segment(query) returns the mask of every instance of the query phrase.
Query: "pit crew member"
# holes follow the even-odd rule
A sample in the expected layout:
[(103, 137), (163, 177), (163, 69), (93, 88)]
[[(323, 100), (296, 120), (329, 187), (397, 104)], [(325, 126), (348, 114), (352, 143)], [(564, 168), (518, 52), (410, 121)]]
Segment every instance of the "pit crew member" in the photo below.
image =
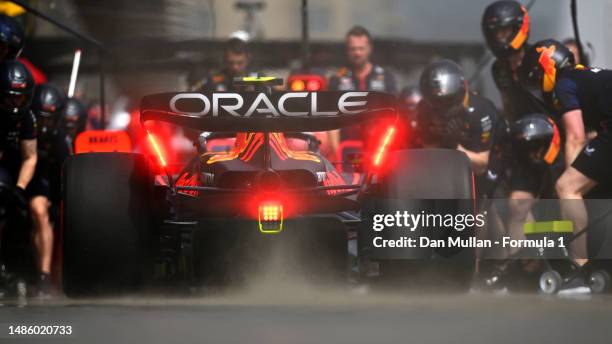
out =
[[(0, 173), (5, 184), (16, 186), (18, 192), (25, 198), (30, 198), (31, 186), (37, 162), (37, 132), (35, 115), (30, 111), (34, 88), (34, 79), (24, 64), (14, 60), (7, 60), (0, 64)], [(37, 255), (38, 269), (40, 273), (40, 285), (43, 290), (50, 285), (50, 278), (52, 246), (52, 232), (50, 227), (45, 225), (40, 216), (46, 208), (46, 204), (41, 198), (33, 197), (29, 201), (34, 221), (33, 241)]]
[(488, 164), (488, 160), (492, 139), (491, 135), (498, 116), (497, 110), (491, 101), (470, 91), (466, 82), (462, 68), (451, 60), (440, 60), (427, 66), (420, 77), (420, 89), (424, 99), (419, 103), (417, 118), (419, 138), (423, 147), (435, 147), (457, 149), (464, 152), (470, 160), (474, 171), (477, 176), (483, 176)]
[(195, 92), (206, 91), (222, 92), (235, 90), (233, 84), (233, 78), (240, 77), (251, 76), (255, 77), (259, 74), (248, 70), (251, 59), (251, 54), (248, 48), (248, 44), (240, 38), (231, 38), (226, 43), (224, 52), (223, 69), (210, 75), (191, 86), (190, 89)]
[[(587, 226), (587, 215), (584, 202), (568, 201), (562, 200), (582, 200), (584, 196), (598, 184), (606, 186), (612, 181), (612, 136), (609, 131), (612, 120), (612, 100), (609, 95), (612, 88), (612, 71), (595, 68), (587, 68), (573, 63), (573, 55), (562, 43), (552, 40), (545, 40), (537, 43), (527, 51), (521, 71), (521, 82), (532, 92), (543, 100), (551, 109), (556, 110), (559, 115), (558, 121), (565, 137), (564, 147), (565, 151), (564, 163), (565, 169), (555, 186), (560, 199), (562, 216), (573, 221), (575, 233), (582, 230)], [(586, 258), (586, 235), (580, 235), (572, 247), (576, 257)], [(597, 128), (597, 137), (587, 142), (585, 127)]]
[(87, 110), (84, 104), (76, 98), (68, 98), (66, 101), (64, 106), (60, 113), (59, 124), (62, 130), (65, 134), (71, 148), (70, 154), (73, 154), (72, 150), (77, 136), (85, 129), (87, 121)]
[[(329, 90), (347, 91), (356, 90), (365, 91), (367, 90), (385, 92), (393, 94), (397, 94), (397, 87), (395, 78), (389, 70), (371, 62), (370, 58), (373, 51), (373, 45), (372, 38), (368, 30), (361, 26), (355, 26), (348, 31), (345, 38), (347, 62), (347, 66), (340, 68), (329, 80)], [(339, 131), (334, 131), (332, 137), (330, 137), (332, 148), (336, 149), (340, 140), (348, 140), (363, 139), (363, 133), (360, 133), (360, 127), (346, 127)]]
[(510, 123), (522, 116), (537, 112), (534, 103), (526, 92), (521, 87), (518, 80), (518, 69), (521, 64), (527, 47), (530, 28), (530, 20), (528, 12), (519, 2), (511, 0), (504, 0), (494, 2), (487, 6), (483, 14), (481, 25), (486, 44), (495, 57), (491, 72), (496, 85), (500, 92), (503, 106), (502, 114)]
[(60, 90), (51, 84), (43, 84), (37, 86), (31, 108), (37, 119), (38, 135), (38, 160), (34, 179), (41, 182), (41, 188), (38, 189), (39, 195), (46, 198), (53, 203), (58, 203), (60, 200), (60, 176), (61, 166), (65, 158), (70, 154), (71, 148), (65, 134), (59, 124), (58, 126), (60, 113), (65, 106), (66, 98)]

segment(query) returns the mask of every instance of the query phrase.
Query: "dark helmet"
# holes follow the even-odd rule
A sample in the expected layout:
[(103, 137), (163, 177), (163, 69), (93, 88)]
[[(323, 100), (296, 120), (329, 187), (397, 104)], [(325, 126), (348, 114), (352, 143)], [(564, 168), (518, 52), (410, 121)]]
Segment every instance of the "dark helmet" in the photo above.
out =
[(539, 95), (553, 92), (556, 81), (556, 76), (558, 71), (564, 68), (575, 67), (574, 57), (570, 50), (561, 43), (555, 40), (549, 39), (538, 42), (527, 50), (519, 71), (519, 77), (522, 84), (529, 90)]
[(0, 59), (13, 59), (19, 56), (24, 46), (24, 31), (20, 23), (13, 18), (5, 15), (0, 15), (0, 45), (4, 52), (0, 52)]
[(497, 58), (504, 58), (521, 49), (527, 41), (529, 34), (529, 18), (528, 11), (518, 1), (496, 1), (488, 6), (485, 10), (483, 15), (481, 24), (483, 33), (488, 47), (494, 54)]
[(425, 101), (435, 108), (442, 108), (447, 109), (460, 104), (464, 102), (468, 92), (467, 84), (461, 67), (451, 60), (444, 59), (432, 63), (425, 68), (420, 78), (420, 90)]
[(511, 127), (511, 136), (513, 145), (522, 157), (528, 158), (532, 163), (540, 164), (544, 162), (550, 165), (555, 161), (560, 151), (561, 140), (558, 128), (554, 121), (544, 114), (530, 114), (516, 121)]
[(63, 127), (67, 130), (65, 131), (80, 132), (85, 128), (87, 116), (87, 111), (85, 105), (79, 100), (75, 98), (68, 98), (66, 102), (62, 112), (61, 111)]
[(416, 110), (418, 104), (423, 97), (420, 90), (418, 86), (407, 86), (401, 91), (399, 96), (400, 104), (400, 108), (406, 111), (413, 112)]
[(63, 107), (66, 101), (64, 94), (56, 87), (48, 83), (46, 84), (38, 85), (35, 90), (34, 97), (32, 102), (31, 109), (37, 116), (48, 117), (57, 114)]
[(34, 80), (30, 72), (26, 66), (20, 62), (15, 60), (8, 60), (0, 63), (0, 108), (13, 114), (17, 114), (30, 106), (32, 100), (34, 87)]
[(31, 107), (31, 109), (37, 117), (38, 123), (39, 133), (43, 135), (52, 133), (57, 124), (59, 112), (62, 110), (65, 102), (65, 98), (62, 92), (54, 86), (50, 84), (44, 84), (36, 87)]

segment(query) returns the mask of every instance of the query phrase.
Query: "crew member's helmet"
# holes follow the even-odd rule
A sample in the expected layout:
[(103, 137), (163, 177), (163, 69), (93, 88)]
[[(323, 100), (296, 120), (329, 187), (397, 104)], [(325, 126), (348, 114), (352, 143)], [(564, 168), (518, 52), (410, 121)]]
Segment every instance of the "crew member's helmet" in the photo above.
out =
[(541, 164), (545, 163), (549, 165), (555, 161), (560, 151), (561, 140), (558, 128), (552, 119), (543, 114), (530, 114), (514, 122), (511, 128), (511, 138), (513, 146), (522, 158), (526, 158), (533, 163), (537, 164)]
[(12, 17), (0, 14), (0, 60), (17, 58), (20, 54), (24, 46), (24, 32), (20, 23)]
[(462, 68), (457, 64), (450, 60), (444, 59), (432, 63), (425, 68), (420, 78), (420, 90), (424, 100), (433, 108), (440, 109), (448, 109), (457, 105), (466, 103), (468, 95), (468, 89)]
[(15, 120), (19, 120), (24, 110), (28, 109), (32, 101), (34, 88), (34, 80), (30, 72), (26, 66), (20, 62), (15, 60), (8, 60), (0, 63), (0, 107), (4, 112), (8, 112)]
[(68, 98), (61, 113), (62, 124), (63, 124), (65, 131), (69, 133), (74, 136), (81, 132), (85, 129), (87, 118), (87, 111), (85, 105), (79, 100), (75, 98)]
[(540, 95), (550, 93), (554, 90), (557, 78), (557, 74), (561, 69), (575, 67), (574, 57), (570, 50), (561, 43), (555, 40), (547, 39), (536, 43), (527, 50), (521, 66), (519, 70), (519, 78), (523, 86), (533, 93)]
[(497, 1), (489, 5), (485, 10), (483, 15), (481, 24), (484, 37), (487, 45), (496, 57), (501, 58), (505, 58), (520, 50), (524, 46), (528, 39), (530, 27), (528, 11), (518, 1)]
[(53, 131), (58, 121), (60, 111), (62, 110), (66, 101), (64, 94), (59, 89), (49, 83), (37, 86), (34, 95), (31, 107), (31, 109), (37, 117), (39, 130), (43, 134), (49, 133)]

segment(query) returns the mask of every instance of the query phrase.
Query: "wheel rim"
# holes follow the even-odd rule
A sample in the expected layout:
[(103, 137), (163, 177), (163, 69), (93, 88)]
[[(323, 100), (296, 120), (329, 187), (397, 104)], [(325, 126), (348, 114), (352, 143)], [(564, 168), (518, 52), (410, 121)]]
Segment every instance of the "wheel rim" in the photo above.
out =
[(552, 272), (544, 272), (540, 278), (540, 289), (543, 293), (547, 294), (551, 294), (555, 293), (558, 289), (559, 285), (559, 278)]
[(590, 287), (593, 293), (602, 293), (606, 290), (607, 286), (607, 281), (606, 276), (599, 272), (595, 272), (593, 273), (592, 273), (589, 280)]

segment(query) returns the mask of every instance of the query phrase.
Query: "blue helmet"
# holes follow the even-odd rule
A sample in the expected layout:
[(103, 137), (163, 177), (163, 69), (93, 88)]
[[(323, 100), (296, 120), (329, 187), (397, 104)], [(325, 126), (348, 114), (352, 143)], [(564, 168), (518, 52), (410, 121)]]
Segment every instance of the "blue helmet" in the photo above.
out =
[(0, 15), (0, 42), (3, 46), (4, 52), (0, 51), (0, 59), (13, 59), (19, 56), (24, 46), (24, 31), (21, 24), (14, 18), (4, 15)]

